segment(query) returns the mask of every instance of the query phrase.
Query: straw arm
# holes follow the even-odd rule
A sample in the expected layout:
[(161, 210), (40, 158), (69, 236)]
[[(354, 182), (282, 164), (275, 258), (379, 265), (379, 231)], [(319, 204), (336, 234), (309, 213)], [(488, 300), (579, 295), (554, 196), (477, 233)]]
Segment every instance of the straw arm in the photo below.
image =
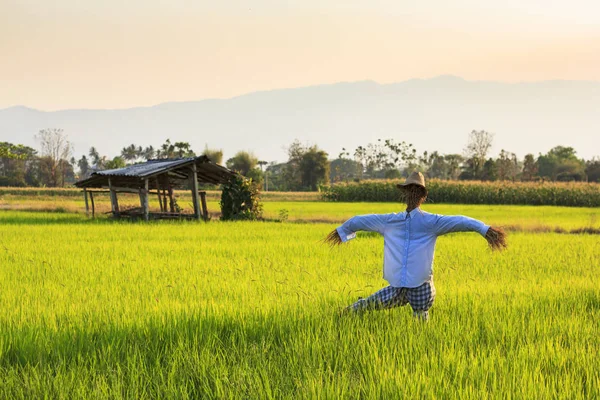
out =
[(335, 229), (329, 233), (323, 240), (323, 242), (331, 247), (334, 247), (342, 244), (343, 242), (337, 230), (338, 229)]
[(507, 239), (507, 234), (502, 228), (491, 226), (486, 233), (485, 237), (491, 250), (496, 251), (502, 251), (508, 248)]

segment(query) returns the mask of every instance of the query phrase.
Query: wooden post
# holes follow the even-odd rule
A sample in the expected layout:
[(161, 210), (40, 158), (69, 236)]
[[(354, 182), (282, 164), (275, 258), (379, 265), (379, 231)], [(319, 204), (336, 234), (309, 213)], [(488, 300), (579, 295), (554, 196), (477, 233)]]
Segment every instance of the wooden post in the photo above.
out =
[(89, 192), (91, 202), (92, 210), (92, 217), (95, 218), (95, 205), (94, 201), (93, 192)]
[(167, 193), (166, 189), (163, 188), (162, 193), (163, 198), (164, 212), (166, 212), (168, 211), (167, 206)]
[(84, 187), (83, 191), (85, 202), (86, 216), (90, 217), (89, 216), (89, 209), (88, 198), (87, 189), (85, 188)]
[(166, 207), (163, 207), (163, 204), (161, 196), (160, 189), (159, 179), (157, 177), (156, 180), (157, 194), (161, 212), (162, 212), (166, 211)]
[(192, 197), (194, 209), (194, 213), (195, 219), (200, 220), (200, 209), (198, 189), (197, 172), (197, 168), (195, 162), (192, 166), (191, 182), (192, 190)]
[(173, 189), (171, 185), (169, 184), (168, 192), (169, 198), (170, 213), (175, 213), (175, 205), (173, 195)]
[(206, 193), (207, 192), (203, 191), (201, 193), (200, 191), (200, 196), (202, 207), (202, 212), (204, 221), (208, 221), (208, 213), (206, 199)]
[(115, 190), (114, 190), (112, 186), (112, 185), (110, 177), (108, 180), (110, 193), (111, 202), (111, 206), (112, 212), (114, 217), (120, 217), (119, 208), (117, 194)]
[(149, 221), (149, 180), (146, 178), (144, 181), (144, 191), (143, 202), (142, 206), (143, 206), (144, 217), (145, 221)]

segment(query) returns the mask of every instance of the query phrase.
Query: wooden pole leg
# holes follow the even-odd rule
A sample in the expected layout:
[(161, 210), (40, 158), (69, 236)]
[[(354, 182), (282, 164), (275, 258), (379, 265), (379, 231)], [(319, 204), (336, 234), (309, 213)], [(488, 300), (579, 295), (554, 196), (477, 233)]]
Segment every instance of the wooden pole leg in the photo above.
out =
[(83, 191), (85, 202), (85, 204), (86, 216), (90, 217), (89, 216), (89, 208), (88, 197), (88, 193), (86, 188), (84, 188)]
[(202, 208), (202, 212), (204, 221), (208, 221), (209, 217), (207, 206), (206, 197), (206, 192), (202, 191), (201, 193), (200, 191), (200, 197)]
[(145, 178), (144, 183), (144, 187), (143, 191), (144, 191), (143, 200), (142, 207), (143, 205), (144, 220), (147, 221), (149, 220), (149, 180)]
[(200, 217), (200, 212), (199, 195), (198, 191), (197, 168), (195, 162), (192, 166), (192, 173), (190, 179), (191, 179), (192, 193), (192, 197), (194, 209), (194, 216), (196, 220), (200, 220), (201, 216)]
[(171, 213), (175, 213), (175, 205), (173, 193), (173, 189), (169, 183), (168, 193), (169, 199), (169, 208)]
[(112, 212), (114, 217), (120, 217), (119, 207), (117, 193), (115, 189), (113, 188), (112, 183), (110, 177), (108, 180), (111, 200), (111, 204)]
[(95, 204), (94, 199), (93, 192), (89, 192), (91, 204), (92, 212), (92, 218), (95, 218)]
[(157, 194), (161, 212), (165, 212), (166, 210), (166, 203), (163, 207), (163, 203), (161, 195), (159, 179), (157, 177), (156, 182), (156, 186)]

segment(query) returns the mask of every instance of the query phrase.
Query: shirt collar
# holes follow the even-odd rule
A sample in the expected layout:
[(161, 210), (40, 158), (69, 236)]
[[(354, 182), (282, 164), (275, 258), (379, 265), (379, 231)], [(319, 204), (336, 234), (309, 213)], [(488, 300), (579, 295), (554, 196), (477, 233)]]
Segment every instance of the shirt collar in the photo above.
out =
[(409, 213), (405, 211), (404, 213), (405, 215), (405, 220), (409, 214), (412, 219), (417, 213), (421, 212), (420, 211), (420, 208), (418, 207), (414, 209)]

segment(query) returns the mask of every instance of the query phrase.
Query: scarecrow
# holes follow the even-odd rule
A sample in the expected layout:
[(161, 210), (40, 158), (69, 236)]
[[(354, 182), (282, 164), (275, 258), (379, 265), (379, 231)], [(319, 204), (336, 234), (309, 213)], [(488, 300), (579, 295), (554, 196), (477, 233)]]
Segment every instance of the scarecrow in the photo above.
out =
[(399, 213), (362, 215), (353, 217), (332, 232), (325, 238), (325, 242), (333, 246), (341, 244), (355, 238), (357, 231), (377, 232), (384, 236), (384, 254), (383, 277), (390, 285), (365, 298), (361, 298), (355, 303), (347, 307), (344, 311), (355, 312), (377, 309), (387, 309), (408, 304), (412, 307), (414, 317), (427, 321), (429, 317), (428, 311), (432, 307), (436, 294), (433, 279), (433, 264), (435, 245), (438, 236), (453, 232), (477, 232), (485, 238), (492, 250), (502, 250), (507, 247), (505, 232), (499, 228), (489, 226), (480, 221), (464, 216), (447, 216), (428, 213), (419, 208), (426, 199), (428, 193), (423, 175), (415, 171), (406, 180), (404, 184), (397, 185), (401, 190), (403, 199), (406, 204), (406, 211)]

